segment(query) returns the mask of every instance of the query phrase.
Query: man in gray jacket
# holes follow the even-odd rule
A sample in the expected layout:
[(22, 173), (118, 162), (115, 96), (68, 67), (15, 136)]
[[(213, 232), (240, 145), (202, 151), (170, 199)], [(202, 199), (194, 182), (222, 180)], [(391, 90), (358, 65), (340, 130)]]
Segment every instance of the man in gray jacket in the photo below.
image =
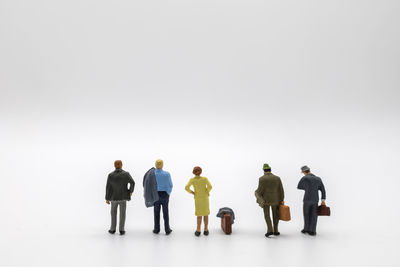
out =
[(303, 202), (304, 229), (300, 232), (307, 233), (312, 236), (316, 235), (316, 230), (318, 214), (318, 208), (319, 196), (318, 191), (321, 191), (322, 196), (321, 197), (322, 205), (325, 205), (326, 194), (323, 182), (322, 182), (321, 178), (316, 176), (310, 172), (310, 168), (306, 166), (302, 166), (301, 170), (304, 175), (300, 181), (297, 188), (305, 191)]
[(108, 176), (106, 187), (106, 193), (105, 197), (107, 205), (111, 203), (111, 226), (108, 232), (113, 235), (116, 231), (117, 216), (117, 212), (118, 206), (120, 211), (119, 222), (119, 230), (121, 235), (125, 235), (125, 231), (124, 227), (125, 225), (126, 211), (126, 201), (130, 201), (134, 189), (135, 183), (130, 174), (122, 169), (122, 160), (117, 160), (113, 163), (116, 169), (111, 173)]

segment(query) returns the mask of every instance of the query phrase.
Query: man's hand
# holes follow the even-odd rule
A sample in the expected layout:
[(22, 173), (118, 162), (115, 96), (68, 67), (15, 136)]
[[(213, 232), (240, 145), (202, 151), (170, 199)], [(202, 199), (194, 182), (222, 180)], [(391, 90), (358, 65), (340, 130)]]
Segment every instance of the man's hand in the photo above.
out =
[(191, 191), (191, 194), (195, 195), (195, 192), (193, 191)]
[(130, 196), (131, 198), (133, 193), (131, 191)]
[(107, 202), (105, 203), (110, 204), (110, 201), (108, 200), (105, 201)]
[(324, 205), (325, 207), (326, 204), (324, 200), (323, 202), (322, 200), (321, 205)]
[(282, 201), (281, 200), (280, 205), (284, 205), (284, 203), (286, 202)]

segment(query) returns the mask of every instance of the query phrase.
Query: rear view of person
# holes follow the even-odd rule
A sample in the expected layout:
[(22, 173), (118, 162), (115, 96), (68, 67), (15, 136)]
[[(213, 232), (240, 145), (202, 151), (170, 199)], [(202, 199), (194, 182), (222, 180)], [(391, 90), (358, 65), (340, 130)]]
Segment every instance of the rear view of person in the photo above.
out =
[[(207, 178), (200, 176), (203, 170), (199, 167), (194, 167), (193, 173), (196, 177), (191, 178), (185, 188), (186, 191), (194, 195), (195, 205), (195, 214), (197, 217), (197, 227), (195, 233), (196, 236), (200, 236), (201, 232), (201, 226), (202, 218), (204, 218), (204, 235), (209, 235), (208, 224), (208, 215), (210, 214), (209, 203), (209, 194), (212, 188), (212, 186)], [(193, 185), (194, 191), (190, 190)]]
[[(277, 176), (271, 173), (271, 168), (268, 164), (264, 164), (263, 168), (264, 172), (263, 176), (259, 178), (259, 184), (257, 189), (255, 192), (256, 199), (259, 206), (263, 208), (265, 220), (267, 225), (267, 232), (264, 236), (268, 237), (272, 235), (280, 235), (280, 232), (278, 231), (279, 215), (279, 205), (283, 204), (284, 196), (284, 192), (282, 184), (280, 177)], [(270, 217), (270, 210), (272, 210), (273, 220), (273, 226)]]
[(318, 208), (319, 196), (318, 191), (321, 191), (321, 197), (322, 205), (325, 205), (326, 194), (324, 185), (321, 178), (316, 176), (312, 174), (309, 167), (304, 166), (300, 169), (304, 175), (300, 180), (297, 188), (301, 190), (305, 190), (303, 201), (304, 228), (300, 231), (304, 234), (308, 233), (308, 234), (313, 236), (316, 235), (316, 230), (318, 214)]
[(130, 200), (134, 189), (135, 183), (130, 174), (122, 169), (122, 161), (116, 160), (114, 163), (115, 169), (116, 170), (109, 174), (107, 179), (105, 200), (107, 204), (111, 204), (111, 226), (108, 232), (113, 235), (116, 231), (117, 217), (117, 213), (118, 205), (120, 210), (119, 223), (119, 231), (121, 235), (125, 234), (126, 205), (126, 202)]
[(169, 198), (172, 191), (173, 185), (171, 178), (171, 176), (169, 172), (163, 170), (163, 166), (164, 164), (162, 160), (158, 159), (155, 164), (156, 168), (154, 172), (156, 180), (157, 186), (158, 200), (154, 204), (154, 224), (153, 233), (158, 234), (160, 231), (160, 212), (162, 207), (164, 223), (164, 229), (166, 234), (168, 235), (173, 231), (170, 227), (169, 220)]

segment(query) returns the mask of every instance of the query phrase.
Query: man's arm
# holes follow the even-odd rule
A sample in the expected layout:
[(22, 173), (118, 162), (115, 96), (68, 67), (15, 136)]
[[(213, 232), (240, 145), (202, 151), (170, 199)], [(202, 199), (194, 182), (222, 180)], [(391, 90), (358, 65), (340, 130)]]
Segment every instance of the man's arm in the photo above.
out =
[(168, 173), (168, 180), (170, 191), (172, 192), (173, 185), (170, 173)]
[(128, 178), (128, 182), (130, 185), (128, 192), (129, 190), (129, 194), (132, 194), (134, 191), (135, 183), (133, 179), (129, 173), (130, 172), (127, 172)]
[(108, 176), (106, 186), (106, 192), (105, 196), (106, 202), (108, 205), (111, 198), (112, 193), (112, 189), (110, 181), (110, 176)]
[(326, 193), (323, 182), (321, 180), (320, 186), (319, 184), (319, 189), (321, 192), (321, 200), (323, 203), (324, 205), (325, 203), (326, 197)]
[(280, 200), (281, 202), (284, 201), (284, 191), (283, 186), (281, 180), (279, 182), (279, 186)]
[(260, 180), (259, 183), (258, 187), (255, 192), (256, 202), (260, 205), (258, 206), (263, 207), (265, 204), (263, 197), (263, 191)]
[(304, 177), (302, 178), (301, 179), (298, 184), (297, 189), (304, 190), (305, 190), (305, 184)]

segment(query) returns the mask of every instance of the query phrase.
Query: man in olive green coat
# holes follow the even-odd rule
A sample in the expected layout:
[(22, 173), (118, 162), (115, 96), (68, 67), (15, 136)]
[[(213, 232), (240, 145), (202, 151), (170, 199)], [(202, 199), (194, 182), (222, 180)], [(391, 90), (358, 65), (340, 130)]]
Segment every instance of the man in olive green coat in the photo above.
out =
[[(264, 172), (263, 176), (259, 178), (259, 184), (255, 194), (259, 206), (263, 208), (265, 220), (267, 224), (267, 232), (264, 236), (268, 237), (271, 235), (279, 235), (278, 227), (279, 217), (279, 205), (283, 202), (284, 198), (284, 192), (282, 184), (280, 177), (277, 176), (271, 173), (271, 168), (268, 164), (264, 164), (263, 168)], [(270, 216), (270, 209), (272, 210), (273, 220), (273, 228)]]

